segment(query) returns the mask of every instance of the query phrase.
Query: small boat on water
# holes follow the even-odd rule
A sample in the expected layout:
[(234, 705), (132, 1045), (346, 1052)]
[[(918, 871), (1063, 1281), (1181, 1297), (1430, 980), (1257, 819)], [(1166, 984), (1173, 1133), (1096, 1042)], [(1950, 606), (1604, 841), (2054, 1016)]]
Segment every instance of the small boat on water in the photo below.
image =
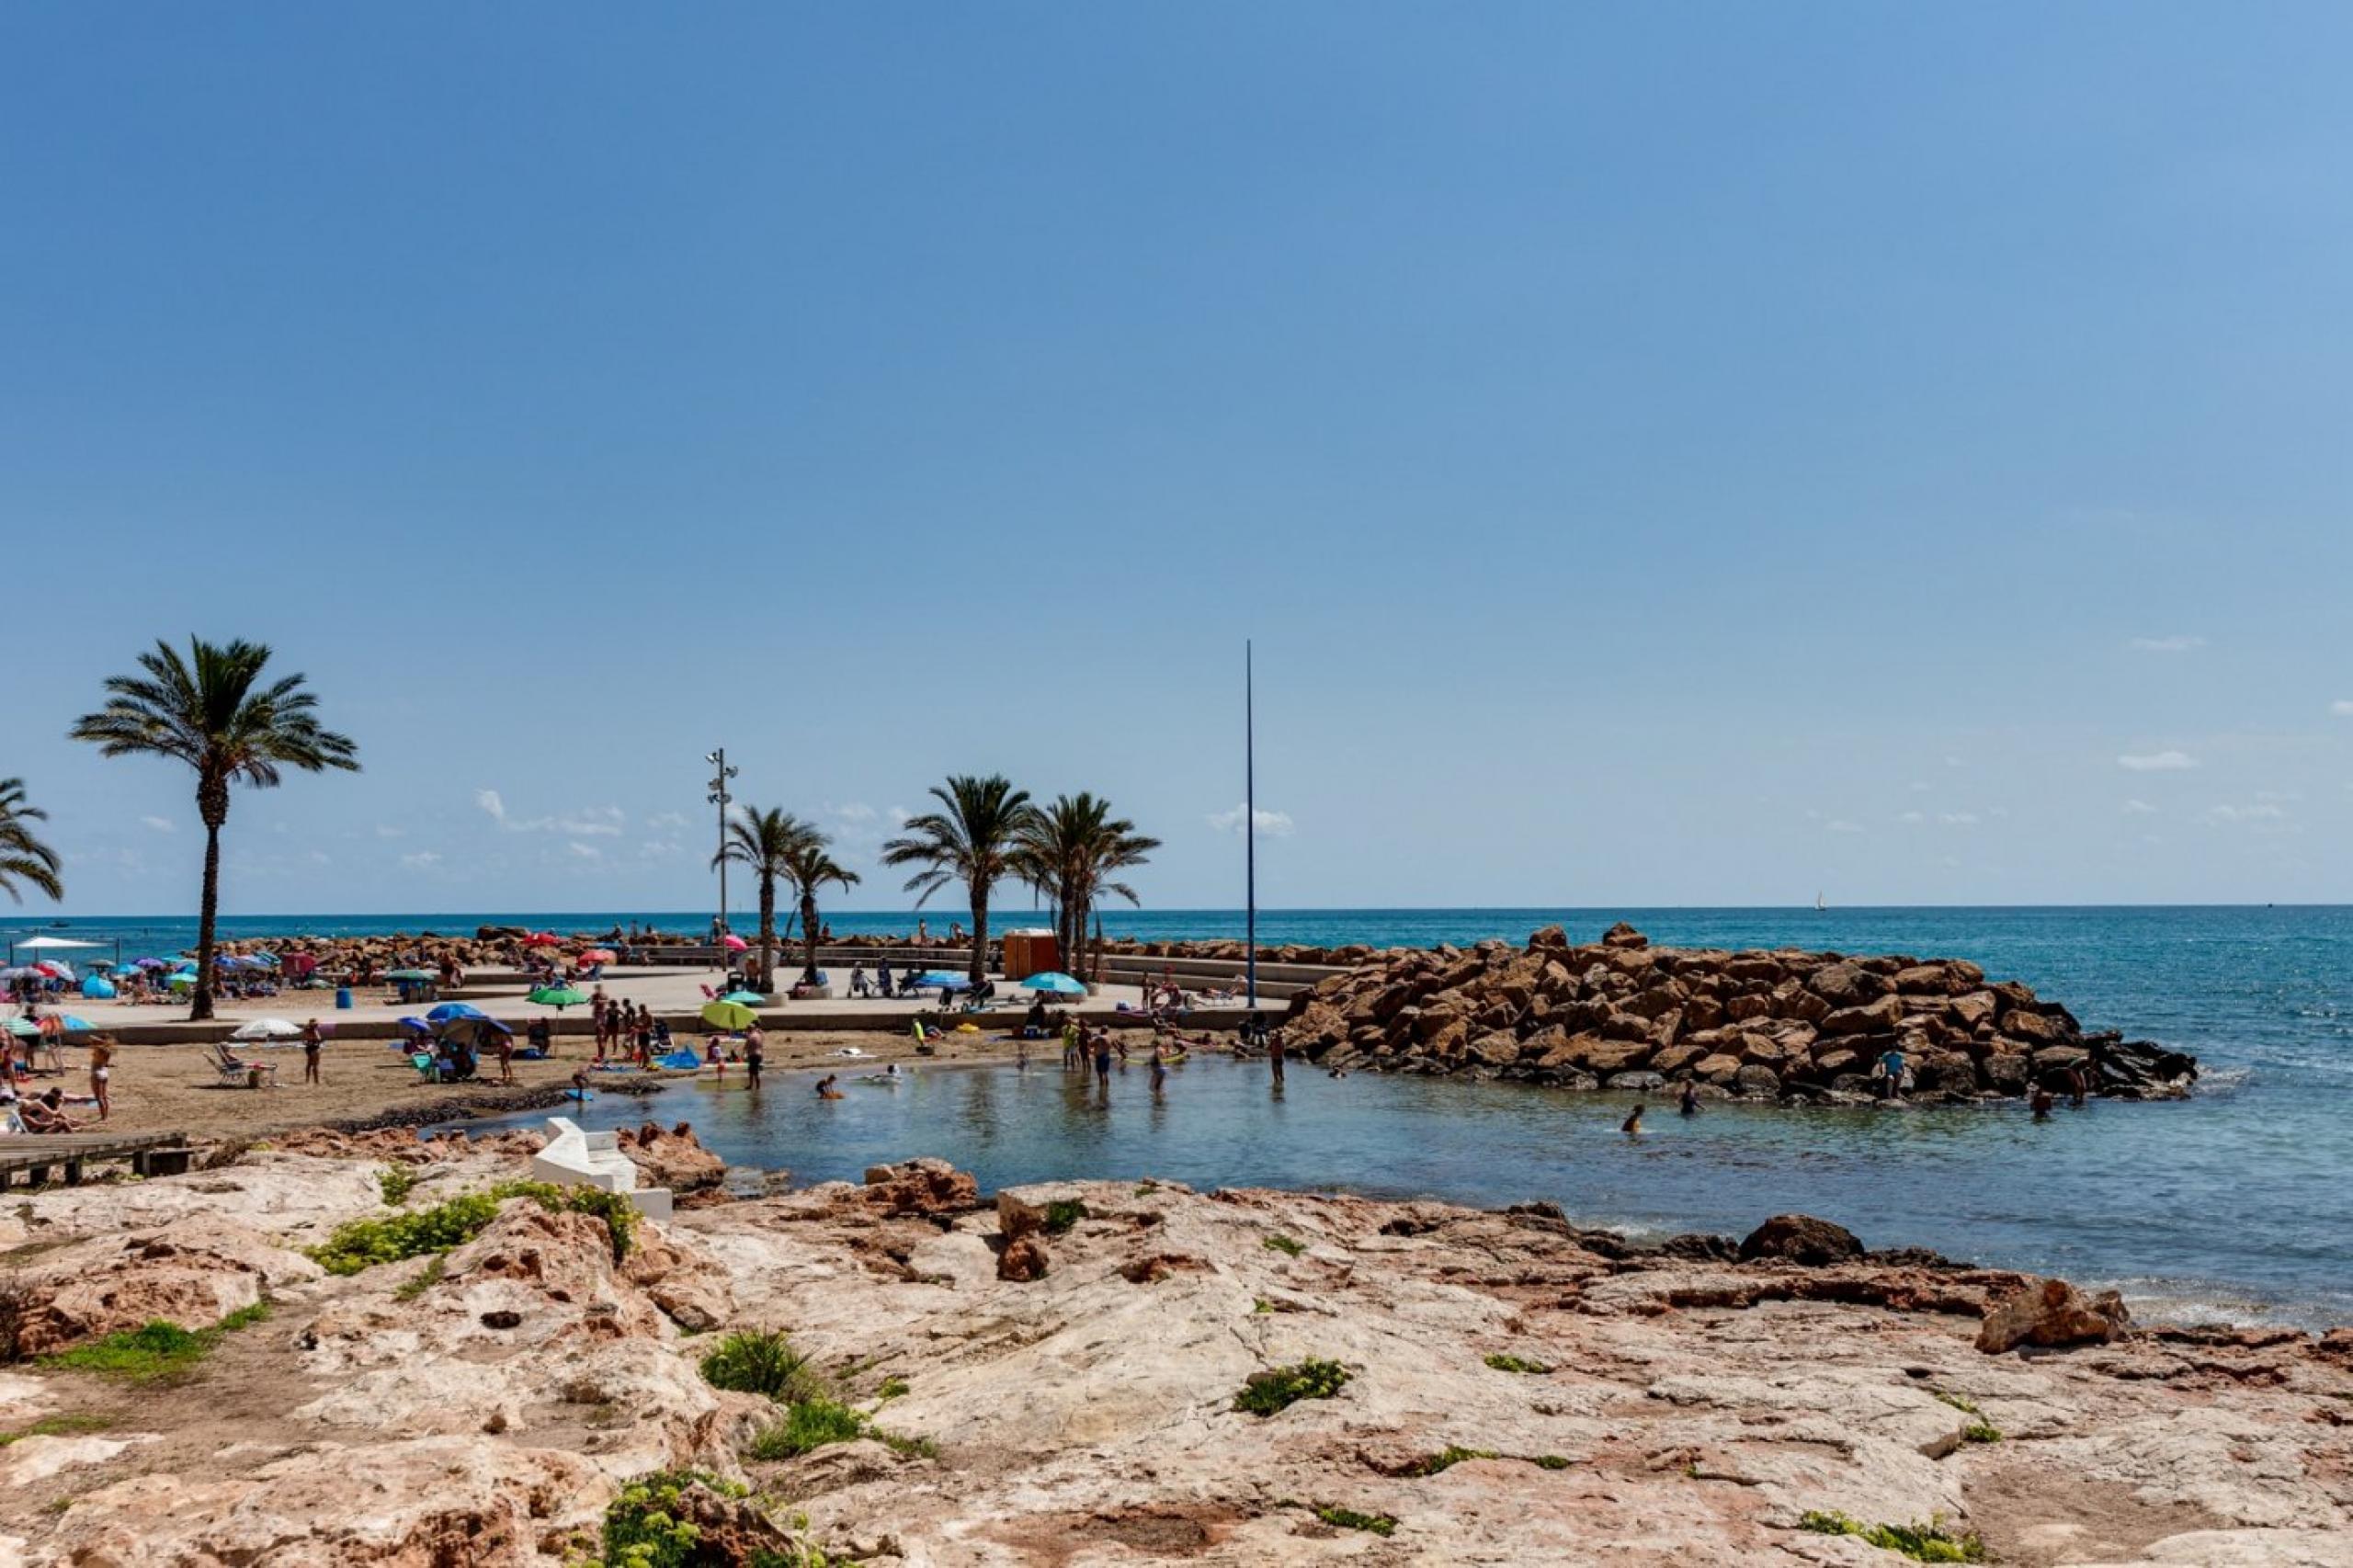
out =
[(1826, 904), (1823, 892), (1818, 892), (1814, 908), (1817, 913), (1826, 912)]

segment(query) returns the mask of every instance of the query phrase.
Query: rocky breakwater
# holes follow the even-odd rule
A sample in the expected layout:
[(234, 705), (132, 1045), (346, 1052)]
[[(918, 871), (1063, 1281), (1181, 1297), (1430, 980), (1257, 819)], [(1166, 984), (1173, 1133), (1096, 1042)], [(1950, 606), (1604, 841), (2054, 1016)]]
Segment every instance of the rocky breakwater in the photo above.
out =
[(1497, 939), (1472, 949), (1392, 949), (1293, 997), (1286, 1028), (1293, 1047), (1331, 1066), (1643, 1090), (1689, 1079), (1725, 1094), (1762, 1099), (1848, 1100), (1876, 1094), (1873, 1068), (1891, 1047), (1903, 1051), (1912, 1101), (1935, 1103), (2021, 1095), (2039, 1083), (2063, 1089), (2080, 1069), (2093, 1093), (2132, 1099), (2186, 1096), (2198, 1071), (2191, 1057), (2112, 1032), (2086, 1032), (2068, 1009), (2014, 981), (1992, 982), (1971, 961), (1808, 951), (1660, 949), (1622, 923), (1592, 945), (1574, 945), (1557, 926), (1537, 932), (1523, 949)]
[[(1877, 1251), (1823, 1220), (1779, 1216), (1742, 1243), (1698, 1235), (1644, 1246), (1535, 1205), (1505, 1211), (1125, 1180), (1010, 1189), (983, 1206), (970, 1176), (935, 1160), (627, 1226), (502, 1186), (524, 1168), (509, 1138), (402, 1163), (415, 1183), (393, 1195), (373, 1145), (322, 1137), (315, 1154), (269, 1151), (190, 1176), (32, 1195), (0, 1216), (16, 1323), (38, 1329), (0, 1369), (0, 1561), (40, 1568), (622, 1568), (864, 1562), (886, 1568), (1106, 1568), (1121, 1563), (1865, 1564), (1899, 1562), (1872, 1542), (1940, 1542), (1930, 1561), (2279, 1567), (2353, 1562), (2353, 1335), (2142, 1329), (2060, 1283)], [(142, 1317), (190, 1331), (173, 1365), (74, 1360)], [(390, 1221), (405, 1238), (354, 1256), (320, 1244)]]

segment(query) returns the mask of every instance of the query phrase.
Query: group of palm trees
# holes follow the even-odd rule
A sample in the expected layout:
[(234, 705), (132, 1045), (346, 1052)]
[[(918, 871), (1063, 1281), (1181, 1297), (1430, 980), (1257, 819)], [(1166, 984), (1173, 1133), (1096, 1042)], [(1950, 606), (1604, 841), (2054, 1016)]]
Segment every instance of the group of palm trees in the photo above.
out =
[[(178, 760), (195, 771), (197, 809), (207, 833), (191, 1021), (212, 1017), (221, 832), (228, 817), (233, 785), (274, 788), (286, 769), (358, 771), (357, 743), (320, 723), (314, 696), (300, 673), (264, 683), (270, 648), (239, 640), (217, 644), (192, 637), (185, 653), (164, 641), (136, 657), (141, 673), (108, 678), (105, 706), (76, 720), (69, 733), (111, 756), (153, 756)], [(1107, 898), (1138, 899), (1120, 876), (1160, 846), (1090, 792), (1062, 796), (1042, 808), (1003, 776), (956, 776), (929, 790), (938, 808), (911, 817), (881, 850), (885, 866), (918, 868), (904, 885), (923, 903), (943, 888), (962, 887), (972, 914), (971, 978), (980, 981), (986, 962), (991, 895), (1001, 882), (1017, 880), (1050, 901), (1064, 964), (1075, 969), (1097, 903)], [(784, 810), (745, 808), (728, 824), (724, 846), (713, 858), (751, 868), (760, 886), (760, 980), (772, 985), (778, 885), (790, 885), (797, 903), (808, 971), (813, 975), (821, 925), (816, 894), (827, 883), (848, 889), (861, 880), (833, 858), (828, 835)], [(21, 886), (62, 899), (59, 858), (32, 828), (47, 814), (28, 802), (20, 778), (0, 778), (0, 888), (21, 903)]]
[[(1095, 905), (1107, 896), (1138, 901), (1120, 873), (1144, 863), (1161, 841), (1137, 833), (1131, 821), (1112, 817), (1108, 802), (1085, 791), (1041, 807), (1004, 776), (955, 775), (929, 790), (938, 808), (908, 818), (881, 850), (885, 866), (917, 868), (904, 886), (923, 904), (942, 889), (961, 888), (972, 917), (969, 978), (982, 980), (986, 964), (991, 899), (997, 885), (1012, 880), (1033, 888), (1051, 903), (1059, 951), (1075, 968)], [(804, 974), (814, 979), (822, 925), (815, 892), (828, 882), (848, 889), (861, 879), (835, 861), (828, 835), (782, 809), (744, 808), (728, 825), (726, 843), (713, 859), (750, 868), (758, 881), (760, 976), (772, 985), (778, 884), (789, 884), (797, 903), (804, 950)]]

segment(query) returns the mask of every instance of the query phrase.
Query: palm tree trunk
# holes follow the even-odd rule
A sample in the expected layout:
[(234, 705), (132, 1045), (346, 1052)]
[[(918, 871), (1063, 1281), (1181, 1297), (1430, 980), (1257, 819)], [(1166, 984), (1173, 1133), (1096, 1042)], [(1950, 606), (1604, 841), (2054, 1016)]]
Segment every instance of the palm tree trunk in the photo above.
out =
[(967, 976), (977, 985), (984, 977), (988, 938), (988, 889), (984, 886), (976, 886), (972, 889), (971, 908), (973, 922), (972, 951)]
[(774, 874), (763, 873), (760, 881), (760, 984), (764, 995), (774, 992), (774, 960), (776, 945), (775, 914), (776, 889)]
[(219, 824), (208, 822), (200, 903), (198, 974), (191, 1003), (190, 1021), (205, 1021), (214, 1017), (214, 966), (220, 868)]
[(801, 916), (803, 926), (806, 957), (804, 980), (813, 985), (817, 973), (817, 956), (819, 941), (819, 915), (813, 892), (804, 892), (801, 901)]

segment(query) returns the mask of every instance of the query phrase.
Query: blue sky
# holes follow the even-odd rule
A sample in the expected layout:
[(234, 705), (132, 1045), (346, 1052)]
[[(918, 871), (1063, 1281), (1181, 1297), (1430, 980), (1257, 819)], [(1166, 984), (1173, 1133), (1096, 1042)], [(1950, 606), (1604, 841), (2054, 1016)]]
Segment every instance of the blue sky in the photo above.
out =
[[(710, 898), (703, 752), (724, 742), (745, 796), (826, 819), (854, 866), (942, 773), (1003, 769), (1040, 792), (1095, 788), (1168, 842), (1139, 886), (1162, 907), (1238, 903), (1240, 643), (1258, 645), (1263, 897), (1273, 905), (2353, 899), (2352, 529), (2353, 103), (2342, 90), (2353, 16), (2335, 6), (8, 6), (0, 24), (0, 531), (9, 542), (10, 722), (0, 764), (50, 810), (77, 914), (191, 908), (199, 851), (188, 778), (161, 763), (106, 762), (63, 733), (155, 635), (267, 640), (360, 742), (368, 771), (240, 798), (227, 836), (233, 912), (699, 907)], [(857, 906), (902, 903), (872, 875)]]

